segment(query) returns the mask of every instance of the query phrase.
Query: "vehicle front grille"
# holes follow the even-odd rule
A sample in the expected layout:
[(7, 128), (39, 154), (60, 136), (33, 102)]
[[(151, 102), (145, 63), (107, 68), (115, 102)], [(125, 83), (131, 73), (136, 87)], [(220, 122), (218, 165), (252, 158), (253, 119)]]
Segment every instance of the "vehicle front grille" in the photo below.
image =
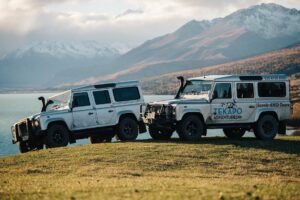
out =
[(145, 114), (146, 118), (149, 114), (150, 117), (150, 115), (157, 119), (163, 118), (164, 119), (172, 119), (173, 117), (173, 107), (169, 105), (149, 105), (148, 103)]
[(29, 136), (30, 130), (31, 132), (31, 126), (32, 128), (30, 120), (27, 118), (17, 123), (15, 126), (16, 131), (18, 139), (19, 138), (23, 138), (25, 136)]

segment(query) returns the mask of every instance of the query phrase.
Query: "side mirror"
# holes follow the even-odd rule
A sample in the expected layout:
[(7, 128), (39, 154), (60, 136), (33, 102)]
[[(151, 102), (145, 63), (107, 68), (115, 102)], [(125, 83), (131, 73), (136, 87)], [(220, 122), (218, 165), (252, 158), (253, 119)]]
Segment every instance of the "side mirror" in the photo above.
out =
[(47, 105), (53, 104), (54, 103), (53, 100), (48, 100)]

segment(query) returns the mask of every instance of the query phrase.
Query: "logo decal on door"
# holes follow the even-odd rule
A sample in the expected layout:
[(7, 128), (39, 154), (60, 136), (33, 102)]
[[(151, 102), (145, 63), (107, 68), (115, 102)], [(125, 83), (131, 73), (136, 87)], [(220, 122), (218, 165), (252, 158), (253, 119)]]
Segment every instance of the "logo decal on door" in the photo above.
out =
[(243, 112), (242, 108), (236, 106), (236, 104), (234, 103), (228, 102), (230, 103), (223, 103), (218, 107), (214, 108), (213, 112), (213, 114), (214, 112), (213, 119), (217, 120), (218, 119), (240, 119), (242, 118), (242, 114)]

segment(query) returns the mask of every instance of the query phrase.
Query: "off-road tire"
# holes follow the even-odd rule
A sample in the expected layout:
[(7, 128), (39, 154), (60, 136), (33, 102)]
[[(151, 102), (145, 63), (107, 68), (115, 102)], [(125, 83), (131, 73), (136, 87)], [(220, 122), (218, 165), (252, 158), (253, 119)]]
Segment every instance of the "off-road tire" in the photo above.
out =
[(20, 141), (19, 143), (18, 141), (18, 146), (19, 150), (21, 153), (25, 153), (31, 150), (31, 148), (29, 146), (28, 142)]
[(152, 138), (152, 139), (157, 140), (166, 140), (170, 139), (174, 131), (175, 130), (167, 129), (160, 129), (156, 127), (152, 126), (149, 126), (149, 133)]
[(138, 124), (136, 120), (131, 118), (132, 117), (125, 117), (121, 119), (118, 125), (116, 130), (117, 138), (121, 140), (122, 141), (132, 141), (136, 139), (138, 135)]
[(53, 125), (52, 125), (48, 128), (46, 136), (46, 147), (49, 148), (60, 147), (67, 146), (69, 142), (69, 133), (67, 129), (64, 125), (59, 124), (55, 124)]
[(274, 138), (278, 132), (278, 128), (279, 124), (277, 119), (274, 116), (270, 115), (264, 115), (260, 117), (254, 129), (254, 133), (256, 137), (257, 138), (263, 140), (270, 140)]
[(241, 128), (224, 128), (223, 131), (226, 137), (234, 139), (238, 139), (243, 137), (246, 131), (245, 129)]
[(177, 131), (180, 138), (181, 139), (187, 141), (198, 141), (202, 138), (201, 137), (205, 132), (205, 127), (203, 122), (198, 116), (194, 115), (191, 115), (186, 117), (178, 124)]

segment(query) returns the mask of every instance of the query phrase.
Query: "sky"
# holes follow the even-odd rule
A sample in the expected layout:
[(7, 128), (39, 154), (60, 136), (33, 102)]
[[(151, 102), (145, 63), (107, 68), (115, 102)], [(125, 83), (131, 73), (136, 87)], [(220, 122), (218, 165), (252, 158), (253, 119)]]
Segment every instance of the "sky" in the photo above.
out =
[(276, 3), (286, 7), (300, 9), (300, 0), (208, 0), (106, 0), (0, 0), (0, 56), (29, 43), (37, 41), (51, 40), (60, 41), (77, 41), (94, 40), (104, 44), (124, 44), (133, 47), (155, 37), (169, 33), (174, 31), (187, 22), (194, 19), (199, 20), (223, 17), (239, 9), (262, 3)]

